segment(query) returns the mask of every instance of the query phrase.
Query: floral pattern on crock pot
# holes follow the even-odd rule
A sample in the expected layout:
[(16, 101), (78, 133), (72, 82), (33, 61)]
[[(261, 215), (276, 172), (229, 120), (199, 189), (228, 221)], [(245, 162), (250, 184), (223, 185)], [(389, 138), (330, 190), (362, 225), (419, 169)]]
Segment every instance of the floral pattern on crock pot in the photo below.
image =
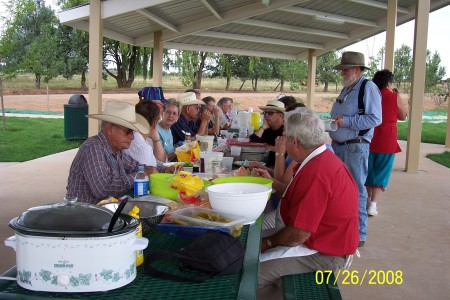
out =
[[(83, 274), (81, 273), (77, 276), (70, 276), (70, 284), (72, 287), (85, 286), (91, 285), (93, 281), (97, 282), (101, 280), (104, 282), (118, 282), (122, 278), (129, 279), (135, 272), (136, 267), (134, 262), (132, 263), (129, 268), (125, 270), (122, 274), (111, 269), (107, 270), (102, 270), (99, 275), (95, 274), (92, 277), (92, 273)], [(21, 270), (23, 271), (18, 271), (19, 276), (19, 281), (27, 284), (32, 285), (32, 280), (41, 280), (45, 282), (48, 282), (52, 285), (57, 285), (57, 276), (50, 271), (46, 270), (41, 270), (38, 277), (35, 272), (35, 278), (32, 278), (32, 271)]]

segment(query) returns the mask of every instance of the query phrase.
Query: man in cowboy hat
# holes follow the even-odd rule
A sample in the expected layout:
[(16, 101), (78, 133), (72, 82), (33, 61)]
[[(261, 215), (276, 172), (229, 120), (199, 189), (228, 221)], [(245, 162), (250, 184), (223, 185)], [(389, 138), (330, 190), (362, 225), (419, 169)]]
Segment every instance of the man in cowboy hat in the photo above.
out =
[[(340, 70), (343, 78), (343, 89), (331, 110), (331, 115), (338, 127), (338, 129), (329, 133), (335, 154), (344, 162), (351, 173), (358, 187), (359, 197), (359, 234), (360, 238), (359, 247), (361, 247), (365, 244), (367, 229), (367, 221), (368, 217), (366, 209), (367, 204), (366, 195), (365, 182), (368, 172), (368, 165), (369, 147), (373, 134), (373, 128), (379, 125), (382, 121), (381, 100), (381, 95), (376, 85), (371, 81), (367, 81), (363, 75), (364, 70), (369, 68), (365, 66), (365, 59), (363, 54), (358, 52), (344, 52), (341, 59), (341, 63), (334, 68)], [(361, 104), (359, 93), (361, 89), (363, 95)]]
[(264, 113), (264, 121), (263, 125), (255, 132), (250, 136), (250, 142), (268, 143), (269, 147), (268, 148), (270, 151), (266, 164), (269, 167), (273, 167), (275, 164), (275, 156), (282, 155), (283, 157), (286, 153), (275, 153), (275, 141), (277, 137), (283, 135), (284, 125), (284, 118), (285, 106), (283, 102), (276, 100), (269, 100), (266, 106), (258, 106)]
[(207, 125), (211, 117), (211, 115), (208, 110), (203, 110), (201, 117), (201, 121), (199, 125), (196, 122), (198, 118), (200, 113), (200, 109), (201, 105), (206, 105), (203, 101), (196, 98), (196, 94), (192, 92), (184, 92), (186, 93), (179, 94), (177, 98), (177, 102), (179, 102), (181, 108), (181, 112), (179, 117), (176, 123), (171, 126), (171, 130), (173, 137), (173, 144), (176, 145), (181, 143), (185, 141), (186, 132), (188, 133), (193, 137), (198, 133), (205, 133), (206, 131)]
[[(106, 103), (105, 108), (102, 114), (96, 114), (88, 115), (87, 117), (101, 120), (101, 130), (98, 134), (87, 139), (80, 147), (72, 163), (69, 174), (67, 188), (67, 195), (78, 197), (79, 201), (95, 204), (99, 201), (107, 198), (111, 196), (116, 197), (123, 196), (126, 192), (132, 188), (135, 176), (138, 170), (139, 162), (135, 160), (123, 152), (124, 149), (128, 149), (134, 137), (133, 133), (136, 131), (144, 134), (148, 134), (150, 130), (150, 126), (146, 119), (135, 111), (135, 106), (129, 103), (117, 101), (110, 101)], [(158, 172), (155, 168), (146, 166), (145, 172), (147, 175)]]

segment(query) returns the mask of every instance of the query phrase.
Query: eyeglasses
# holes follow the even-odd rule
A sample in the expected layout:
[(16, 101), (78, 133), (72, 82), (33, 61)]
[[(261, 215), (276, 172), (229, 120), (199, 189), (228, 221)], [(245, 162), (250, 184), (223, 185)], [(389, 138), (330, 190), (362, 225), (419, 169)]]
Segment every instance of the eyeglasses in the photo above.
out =
[(178, 116), (178, 113), (176, 112), (164, 111), (164, 113), (170, 116), (170, 115), (174, 116)]
[(264, 115), (266, 115), (266, 114), (270, 116), (271, 116), (275, 113), (277, 112), (271, 111), (264, 111)]
[(134, 134), (134, 130), (130, 129), (120, 125), (115, 124), (111, 124), (112, 126), (120, 129), (125, 135), (129, 135)]

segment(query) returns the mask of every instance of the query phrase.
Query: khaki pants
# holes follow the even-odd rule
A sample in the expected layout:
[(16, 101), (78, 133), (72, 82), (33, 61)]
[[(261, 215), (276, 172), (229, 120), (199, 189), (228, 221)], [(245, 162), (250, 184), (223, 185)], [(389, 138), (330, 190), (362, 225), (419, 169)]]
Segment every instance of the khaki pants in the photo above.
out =
[(313, 272), (317, 270), (332, 270), (336, 273), (338, 269), (343, 269), (346, 260), (342, 257), (336, 256), (328, 256), (320, 253), (316, 253), (308, 256), (296, 257), (282, 258), (265, 261), (260, 263), (260, 267), (258, 281), (258, 299), (277, 299), (280, 295), (282, 299), (282, 277), (287, 275)]

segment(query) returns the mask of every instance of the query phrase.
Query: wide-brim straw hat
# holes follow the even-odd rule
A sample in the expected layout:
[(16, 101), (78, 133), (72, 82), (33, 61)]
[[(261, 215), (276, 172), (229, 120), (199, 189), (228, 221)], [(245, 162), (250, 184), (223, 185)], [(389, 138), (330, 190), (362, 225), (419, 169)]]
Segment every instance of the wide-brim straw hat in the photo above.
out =
[(135, 105), (126, 102), (116, 101), (108, 101), (105, 106), (104, 110), (102, 114), (92, 114), (87, 116), (87, 117), (104, 121), (123, 126), (132, 130), (140, 132), (142, 134), (148, 134), (150, 131), (150, 126), (147, 120), (141, 115), (135, 112)]
[(186, 93), (179, 94), (177, 97), (177, 102), (179, 102), (180, 106), (199, 105), (206, 105), (202, 100), (198, 100), (196, 97), (196, 94), (192, 92), (184, 92)]
[(362, 67), (366, 69), (371, 69), (365, 65), (365, 58), (363, 53), (357, 52), (348, 51), (343, 53), (341, 58), (341, 62), (340, 64), (335, 66), (334, 69), (339, 70), (343, 70), (354, 67)]
[(283, 102), (276, 100), (269, 100), (266, 106), (259, 106), (259, 110), (260, 109), (264, 111), (267, 110), (271, 110), (280, 112), (284, 113), (285, 111), (285, 107)]

